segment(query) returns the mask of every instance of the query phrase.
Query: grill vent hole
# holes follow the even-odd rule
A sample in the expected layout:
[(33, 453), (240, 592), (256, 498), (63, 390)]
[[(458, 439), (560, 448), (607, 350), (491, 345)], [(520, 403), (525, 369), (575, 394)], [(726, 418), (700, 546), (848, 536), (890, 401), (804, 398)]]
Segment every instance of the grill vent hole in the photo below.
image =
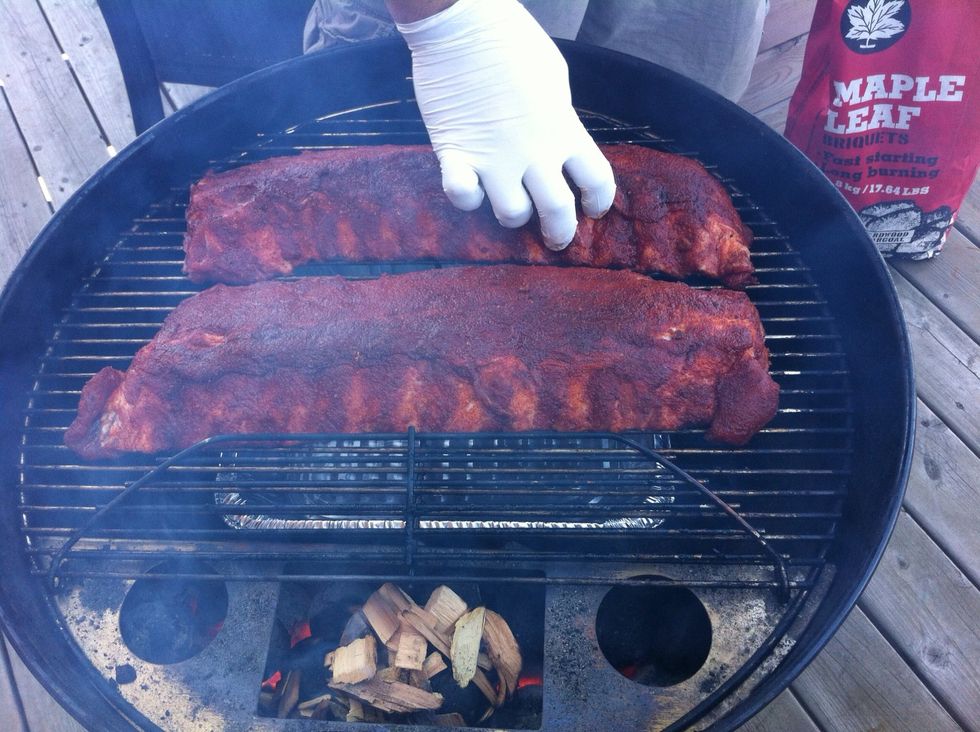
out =
[[(219, 581), (188, 578), (144, 576), (133, 584), (123, 601), (119, 618), (121, 636), (128, 649), (141, 659), (158, 664), (172, 664), (192, 658), (201, 652), (218, 633), (226, 616), (228, 607), (228, 594), (225, 584)], [(148, 574), (215, 574), (214, 570), (202, 564), (182, 562), (168, 562), (153, 567)]]
[[(711, 648), (712, 626), (705, 607), (690, 589), (673, 586), (625, 586), (612, 588), (602, 600), (597, 614), (596, 630), (599, 646), (607, 660), (621, 674), (640, 684), (661, 687), (671, 686), (693, 677), (706, 661)], [(667, 580), (663, 577), (645, 576), (634, 579)]]

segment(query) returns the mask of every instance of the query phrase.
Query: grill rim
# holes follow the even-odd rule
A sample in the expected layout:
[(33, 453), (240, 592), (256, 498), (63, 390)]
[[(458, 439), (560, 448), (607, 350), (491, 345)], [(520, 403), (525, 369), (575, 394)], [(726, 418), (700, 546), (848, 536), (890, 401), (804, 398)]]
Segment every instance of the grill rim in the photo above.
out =
[[(4, 335), (0, 361), (4, 366), (0, 404), (8, 416), (19, 413), (23, 395), (37, 376), (32, 354), (44, 345), (17, 323), (54, 322), (80, 272), (90, 271), (103, 252), (90, 244), (85, 252), (66, 230), (92, 232), (87, 241), (101, 241), (106, 226), (100, 202), (122, 200), (122, 206), (148, 206), (158, 194), (151, 185), (126, 188), (116, 178), (148, 173), (154, 164), (172, 163), (168, 175), (178, 179), (194, 158), (183, 151), (215, 137), (222, 124), (240, 134), (261, 131), (301, 102), (290, 96), (276, 112), (251, 105), (257, 90), (273, 93), (278, 77), (293, 70), (291, 94), (324, 97), (332, 81), (346, 97), (336, 103), (353, 106), (376, 99), (364, 90), (391, 88), (390, 68), (408, 68), (409, 56), (400, 39), (374, 42), (283, 62), (232, 83), (154, 126), (93, 175), (48, 222), (10, 278), (0, 298), (0, 330)], [(891, 474), (875, 482), (886, 490), (884, 506), (876, 505), (877, 517), (849, 546), (850, 560), (861, 547), (865, 550), (849, 572), (840, 572), (787, 658), (716, 724), (729, 730), (748, 719), (796, 677), (839, 627), (869, 580), (895, 524), (910, 469), (915, 419), (914, 382), (907, 331), (896, 293), (882, 259), (845, 201), (812, 163), (759, 120), (706, 89), (667, 70), (618, 53), (562, 41), (575, 93), (582, 87), (616, 107), (620, 103), (612, 87), (653, 84), (679, 92), (676, 99), (659, 99), (658, 118), (683, 126), (691, 99), (713, 110), (705, 132), (723, 132), (726, 124), (765, 147), (767, 158), (777, 160), (793, 174), (794, 189), (808, 190), (847, 235), (846, 258), (872, 280), (862, 285), (880, 299), (885, 312), (876, 314), (887, 333), (880, 334), (897, 357), (899, 377), (892, 397), (900, 413), (890, 426), (897, 463), (886, 465)], [(46, 688), (84, 724), (105, 729), (156, 727), (93, 672), (86, 657), (66, 632), (52, 641), (29, 631), (40, 623), (50, 636), (58, 613), (53, 597), (31, 585), (27, 553), (17, 550), (9, 572), (0, 577), (0, 617), (11, 642)], [(2, 499), (9, 516), (18, 516), (15, 442), (19, 441), (21, 423), (6, 419), (0, 430), (0, 469), (6, 489)], [(0, 525), (0, 535), (6, 547), (21, 547), (14, 518)], [(39, 292), (40, 273), (55, 271), (53, 292)], [(628, 120), (636, 116), (611, 111), (599, 102), (582, 105)], [(75, 666), (51, 661), (68, 656)], [(56, 648), (54, 654), (45, 652), (44, 642)], [(351, 86), (351, 68), (356, 67), (355, 84)], [(627, 106), (644, 105), (634, 98)], [(610, 75), (622, 83), (608, 84)]]

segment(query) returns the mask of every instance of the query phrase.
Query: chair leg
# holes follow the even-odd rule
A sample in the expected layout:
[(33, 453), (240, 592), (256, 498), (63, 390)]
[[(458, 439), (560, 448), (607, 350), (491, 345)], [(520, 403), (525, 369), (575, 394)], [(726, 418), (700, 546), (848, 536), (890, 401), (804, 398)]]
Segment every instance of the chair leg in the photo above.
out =
[(130, 103), (136, 133), (140, 134), (164, 117), (163, 105), (160, 98), (159, 81), (152, 58), (132, 5), (132, 0), (97, 0), (115, 47)]

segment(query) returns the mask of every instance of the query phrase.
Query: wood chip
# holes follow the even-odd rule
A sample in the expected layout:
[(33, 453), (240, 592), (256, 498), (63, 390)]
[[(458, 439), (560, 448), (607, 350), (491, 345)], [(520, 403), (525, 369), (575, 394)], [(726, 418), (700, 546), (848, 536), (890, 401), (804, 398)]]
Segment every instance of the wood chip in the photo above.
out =
[(373, 635), (353, 641), (350, 645), (340, 647), (336, 650), (332, 668), (332, 680), (338, 683), (353, 684), (372, 678), (377, 673), (377, 643)]
[(325, 693), (303, 702), (298, 705), (299, 710), (312, 710), (319, 706), (321, 702), (329, 702), (333, 697), (333, 695), (329, 693)]
[(424, 609), (433, 615), (437, 621), (435, 629), (442, 633), (451, 633), (456, 622), (468, 609), (467, 604), (448, 586), (443, 585), (436, 588), (431, 594)]
[(473, 678), (478, 668), (477, 663), (483, 631), (485, 616), (485, 607), (479, 607), (465, 614), (456, 621), (454, 633), (452, 638), (450, 656), (454, 678), (460, 687), (465, 688)]
[(438, 650), (448, 658), (450, 655), (451, 637), (436, 631), (435, 627), (437, 623), (432, 615), (423, 609), (416, 606), (408, 609), (402, 613), (401, 618), (420, 633)]
[(371, 595), (361, 609), (365, 618), (382, 643), (387, 644), (400, 626), (399, 609), (391, 603), (379, 590)]
[(399, 634), (399, 643), (394, 658), (394, 665), (399, 668), (414, 670), (422, 670), (428, 648), (428, 642), (422, 634), (406, 623)]
[(444, 698), (440, 694), (426, 691), (401, 682), (385, 682), (376, 677), (356, 684), (340, 684), (331, 682), (330, 686), (362, 700), (378, 709), (395, 713), (439, 709)]
[(277, 718), (287, 718), (298, 704), (301, 675), (301, 670), (293, 670), (288, 672), (286, 679), (282, 696), (279, 703), (277, 714)]
[(433, 726), (462, 728), (467, 726), (464, 717), (458, 712), (435, 715), (433, 718)]
[(365, 721), (364, 708), (362, 702), (355, 698), (349, 699), (349, 709), (346, 718), (346, 722), (358, 722)]
[(423, 671), (429, 680), (440, 673), (448, 667), (441, 653), (434, 651), (425, 660), (423, 664)]
[(504, 698), (508, 698), (516, 691), (517, 683), (522, 667), (522, 659), (519, 646), (509, 626), (502, 616), (491, 610), (486, 611), (483, 633), (483, 639), (488, 655), (496, 670), (501, 683), (501, 692)]
[(482, 670), (476, 669), (473, 678), (474, 683), (492, 705), (497, 706), (498, 695), (492, 684)]

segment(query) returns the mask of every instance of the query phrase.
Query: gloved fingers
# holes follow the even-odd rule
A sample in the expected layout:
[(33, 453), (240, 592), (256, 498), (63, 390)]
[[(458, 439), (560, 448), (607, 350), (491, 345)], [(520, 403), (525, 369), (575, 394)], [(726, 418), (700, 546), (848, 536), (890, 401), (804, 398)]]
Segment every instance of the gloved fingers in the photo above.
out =
[(596, 218), (603, 216), (612, 205), (616, 190), (616, 185), (611, 165), (593, 141), (583, 130), (587, 140), (583, 144), (579, 152), (568, 159), (564, 166), (570, 177), (581, 190), (582, 211), (589, 217)]
[(501, 225), (508, 228), (517, 228), (528, 222), (532, 213), (532, 203), (518, 176), (488, 172), (482, 176), (482, 182), (487, 195), (490, 200), (495, 216)]
[(554, 165), (549, 167), (535, 166), (529, 169), (524, 177), (524, 183), (533, 201), (538, 214), (543, 238), (547, 247), (557, 252), (568, 246), (575, 234), (577, 223), (574, 195), (570, 189), (562, 173), (560, 166)]
[(443, 189), (452, 204), (461, 210), (470, 211), (477, 209), (481, 204), (484, 198), (484, 192), (476, 172), (457, 151), (449, 150), (439, 154)]

